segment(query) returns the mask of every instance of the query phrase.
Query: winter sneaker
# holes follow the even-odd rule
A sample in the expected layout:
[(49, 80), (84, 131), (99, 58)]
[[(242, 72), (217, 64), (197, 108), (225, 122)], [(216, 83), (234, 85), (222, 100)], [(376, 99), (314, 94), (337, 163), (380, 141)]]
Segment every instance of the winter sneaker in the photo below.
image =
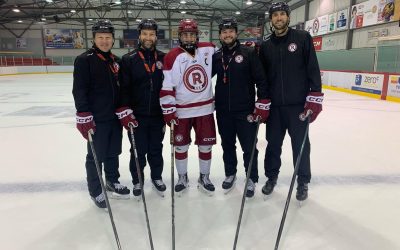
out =
[(112, 183), (108, 181), (106, 183), (106, 191), (110, 193), (110, 198), (121, 199), (129, 199), (130, 194), (130, 190), (125, 186), (119, 183)]
[(180, 174), (179, 173), (179, 178), (177, 184), (175, 186), (175, 192), (177, 192), (179, 196), (185, 191), (187, 190), (189, 179), (188, 181), (187, 173), (182, 175)]
[(132, 191), (133, 195), (133, 196), (136, 200), (140, 201), (141, 197), (142, 191), (140, 183), (136, 183), (138, 184), (134, 184), (133, 187)]
[(252, 198), (254, 196), (255, 190), (255, 183), (250, 179), (249, 178), (246, 190), (246, 197), (248, 198)]
[(277, 182), (277, 178), (269, 178), (265, 184), (262, 189), (262, 193), (265, 195), (270, 195), (272, 193)]
[(231, 191), (234, 186), (236, 182), (236, 175), (231, 175), (226, 177), (222, 184), (222, 188), (223, 188), (225, 194), (226, 194), (230, 191)]
[(96, 197), (91, 197), (91, 198), (97, 207), (102, 208), (107, 208), (106, 202), (105, 199), (104, 193), (102, 193)]
[(164, 197), (164, 193), (166, 189), (166, 186), (162, 180), (163, 179), (159, 179), (157, 180), (152, 180), (152, 183), (154, 188), (160, 196)]
[(307, 199), (308, 197), (308, 184), (306, 183), (298, 183), (297, 187), (296, 198), (299, 201), (303, 201)]
[(210, 195), (215, 191), (215, 187), (214, 186), (210, 180), (209, 178), (209, 174), (200, 174), (198, 181), (198, 188), (200, 188), (205, 192)]

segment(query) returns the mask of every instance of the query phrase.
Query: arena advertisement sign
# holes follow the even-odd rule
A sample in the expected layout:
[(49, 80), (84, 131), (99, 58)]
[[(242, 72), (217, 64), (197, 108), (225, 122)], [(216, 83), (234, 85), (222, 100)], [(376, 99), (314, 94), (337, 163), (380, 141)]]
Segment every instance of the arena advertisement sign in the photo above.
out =
[(400, 98), (400, 75), (389, 75), (388, 90), (387, 96), (397, 97)]
[(84, 47), (83, 43), (84, 43), (81, 30), (77, 29), (44, 29), (44, 36), (46, 48), (65, 49), (80, 49)]
[(365, 92), (367, 93), (378, 94), (380, 95), (382, 92), (383, 83), (384, 77), (385, 76), (377, 74), (373, 74), (355, 73), (353, 77), (354, 81), (352, 83), (351, 89), (354, 90)]

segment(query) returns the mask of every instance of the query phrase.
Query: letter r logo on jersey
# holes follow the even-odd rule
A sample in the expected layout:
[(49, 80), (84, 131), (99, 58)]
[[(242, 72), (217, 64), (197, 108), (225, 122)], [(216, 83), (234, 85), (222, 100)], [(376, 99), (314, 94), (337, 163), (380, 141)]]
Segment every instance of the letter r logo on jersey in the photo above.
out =
[(195, 93), (199, 93), (203, 91), (207, 88), (208, 84), (208, 77), (206, 71), (201, 65), (197, 64), (195, 64), (186, 69), (183, 76), (183, 81), (186, 88), (190, 91)]

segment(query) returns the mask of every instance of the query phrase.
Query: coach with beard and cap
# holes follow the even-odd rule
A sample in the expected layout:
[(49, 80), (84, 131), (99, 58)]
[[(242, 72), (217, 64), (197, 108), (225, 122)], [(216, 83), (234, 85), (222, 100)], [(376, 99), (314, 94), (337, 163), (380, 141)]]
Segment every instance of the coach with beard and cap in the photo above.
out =
[[(305, 115), (311, 113), (310, 122), (314, 121), (322, 109), (323, 93), (321, 93), (321, 82), (320, 71), (312, 38), (308, 32), (289, 28), (290, 16), (290, 7), (284, 2), (272, 3), (269, 10), (270, 28), (273, 33), (261, 44), (259, 54), (268, 82), (268, 96), (271, 100), (271, 111), (266, 128), (266, 138), (268, 142), (264, 162), (265, 174), (268, 180), (261, 191), (266, 195), (271, 194), (277, 181), (281, 163), (282, 144), (287, 130), (291, 138), (293, 162), (296, 161), (301, 148), (307, 123), (299, 119), (300, 114)], [(297, 177), (297, 189), (296, 198), (301, 201), (308, 198), (308, 184), (311, 178), (310, 163), (310, 143), (307, 135)]]
[[(162, 151), (163, 147), (162, 143), (165, 131), (165, 126), (159, 100), (159, 94), (163, 80), (163, 67), (164, 53), (156, 49), (158, 25), (153, 19), (143, 19), (139, 24), (137, 29), (139, 33), (139, 43), (138, 48), (127, 54), (122, 57), (121, 78), (121, 108), (134, 115), (134, 119), (124, 121), (123, 125), (129, 132), (129, 125), (135, 126), (135, 140), (138, 152), (139, 164), (141, 168), (142, 180), (144, 180), (143, 170), (146, 164), (146, 155), (151, 171), (151, 177), (152, 183), (158, 193), (161, 194), (167, 189), (162, 179), (163, 163)], [(131, 148), (130, 170), (132, 177), (134, 197), (140, 199), (141, 193), (141, 188), (137, 174), (134, 153)]]
[[(215, 88), (215, 105), (218, 130), (222, 140), (223, 158), (226, 178), (222, 184), (222, 187), (226, 193), (232, 189), (236, 180), (237, 165), (236, 144), (236, 137), (239, 139), (243, 152), (244, 165), (246, 173), (249, 166), (252, 151), (253, 143), (256, 137), (256, 121), (265, 122), (268, 116), (270, 102), (267, 98), (266, 87), (266, 79), (259, 59), (254, 49), (240, 44), (237, 38), (238, 34), (238, 26), (235, 18), (223, 18), (219, 26), (219, 36), (222, 47), (213, 56), (213, 75), (217, 74), (217, 80)], [(255, 149), (254, 158), (246, 193), (246, 197), (254, 197), (255, 185), (258, 181), (257, 158), (259, 150)]]

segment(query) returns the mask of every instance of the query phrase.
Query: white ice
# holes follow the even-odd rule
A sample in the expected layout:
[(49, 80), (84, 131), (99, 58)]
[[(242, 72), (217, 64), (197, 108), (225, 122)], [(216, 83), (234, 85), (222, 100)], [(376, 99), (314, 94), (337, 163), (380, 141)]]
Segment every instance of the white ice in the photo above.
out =
[[(108, 214), (94, 206), (87, 192), (84, 162), (86, 151), (85, 141), (75, 129), (71, 74), (0, 76), (0, 83), (0, 173), (0, 249), (15, 250), (117, 249)], [(324, 109), (319, 118), (310, 127), (312, 168), (313, 178), (310, 185), (309, 200), (300, 208), (293, 195), (288, 213), (279, 249), (314, 250), (391, 250), (400, 249), (399, 227), (400, 223), (400, 104), (326, 90)], [(238, 218), (244, 183), (244, 171), (240, 147), (238, 143), (238, 184), (231, 193), (224, 195), (220, 187), (224, 176), (220, 138), (214, 148), (211, 177), (217, 189), (212, 198), (198, 191), (196, 187), (198, 172), (197, 148), (191, 145), (189, 155), (189, 176), (191, 187), (186, 196), (175, 199), (176, 250), (196, 249), (222, 250), (232, 249)], [(266, 143), (265, 138), (265, 125), (261, 125), (259, 135), (259, 181), (254, 199), (246, 200), (237, 249), (273, 249), (275, 242), (293, 170), (290, 142), (287, 135), (283, 148), (281, 172), (278, 185), (270, 198), (264, 201), (260, 190), (265, 181), (263, 162)], [(163, 177), (168, 187), (166, 197), (162, 199), (152, 190), (149, 179), (149, 167), (146, 167), (145, 193), (155, 249), (171, 249), (170, 147), (168, 131), (164, 143), (164, 157), (165, 163)], [(122, 249), (150, 249), (142, 202), (132, 200), (110, 200)], [(124, 135), (123, 152), (120, 158), (121, 183), (132, 187), (128, 168), (129, 156), (129, 141)]]

